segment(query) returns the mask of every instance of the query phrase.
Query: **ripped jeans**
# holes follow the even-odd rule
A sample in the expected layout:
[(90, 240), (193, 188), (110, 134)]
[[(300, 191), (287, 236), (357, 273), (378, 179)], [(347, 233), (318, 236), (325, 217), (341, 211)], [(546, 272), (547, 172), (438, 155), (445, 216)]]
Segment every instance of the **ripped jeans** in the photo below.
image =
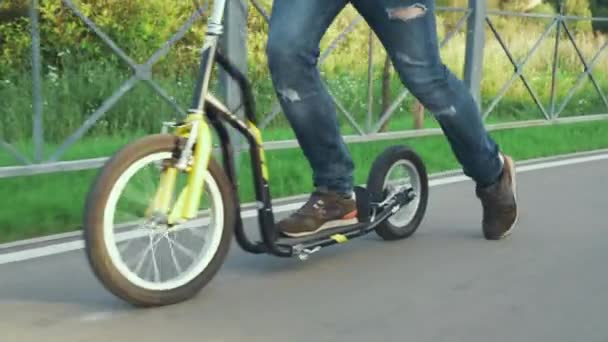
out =
[[(350, 2), (366, 20), (386, 49), (403, 84), (437, 120), (465, 174), (481, 186), (490, 185), (497, 180), (502, 172), (502, 162), (499, 156), (499, 148), (486, 131), (473, 98), (466, 87), (443, 63), (439, 54), (433, 0), (351, 0)], [(284, 112), (295, 133), (301, 147), (312, 168), (314, 185), (345, 193), (352, 191), (354, 164), (340, 133), (334, 102), (322, 83), (316, 65), (320, 54), (319, 43), (326, 30), (337, 15), (350, 1), (344, 0), (274, 0), (268, 38), (267, 51), (272, 80)]]

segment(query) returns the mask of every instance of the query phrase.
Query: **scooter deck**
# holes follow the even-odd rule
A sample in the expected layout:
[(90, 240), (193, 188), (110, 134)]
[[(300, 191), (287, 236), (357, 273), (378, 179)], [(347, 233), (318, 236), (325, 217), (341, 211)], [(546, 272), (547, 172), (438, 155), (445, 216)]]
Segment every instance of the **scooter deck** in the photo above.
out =
[[(394, 213), (396, 206), (409, 202), (409, 198), (404, 197), (400, 199), (396, 197), (398, 200), (389, 202), (383, 207), (381, 211), (370, 217), (370, 212), (371, 202), (368, 200), (358, 201), (359, 223), (324, 230), (317, 233), (302, 237), (292, 237), (278, 236), (271, 242), (278, 250), (287, 248), (285, 255), (289, 256), (296, 255), (304, 260), (308, 255), (317, 251), (321, 248), (337, 244), (345, 243), (351, 240), (365, 235), (373, 231), (379, 225)], [(365, 189), (356, 189), (357, 193), (357, 199), (366, 198), (367, 194)]]
[(318, 232), (314, 234), (301, 237), (286, 237), (282, 236), (275, 241), (279, 245), (294, 246), (302, 244), (307, 244), (311, 242), (326, 239), (332, 238), (332, 236), (336, 239), (341, 239), (343, 234), (352, 233), (350, 232), (365, 230), (369, 225), (369, 223), (359, 223), (333, 228), (326, 229)]

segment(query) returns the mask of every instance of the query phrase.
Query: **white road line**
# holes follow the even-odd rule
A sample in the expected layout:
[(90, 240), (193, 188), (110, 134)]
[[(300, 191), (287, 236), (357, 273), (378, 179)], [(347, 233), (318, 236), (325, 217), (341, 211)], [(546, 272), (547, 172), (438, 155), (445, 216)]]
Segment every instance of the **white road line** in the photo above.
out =
[[(62, 243), (3, 254), (0, 254), (0, 265), (22, 261), (73, 251), (82, 249), (85, 246), (82, 240)], [(608, 160), (608, 153), (582, 157), (573, 157), (567, 159), (530, 164), (517, 167), (517, 173), (548, 169), (557, 167), (573, 165), (603, 160)], [(460, 175), (434, 179), (429, 181), (429, 186), (433, 187), (467, 181), (471, 181), (467, 176)], [(300, 207), (304, 202), (298, 202), (274, 207), (274, 212), (277, 213), (292, 211)], [(257, 211), (253, 210), (249, 210), (242, 212), (242, 218), (251, 218), (257, 216)]]
[(80, 231), (72, 232), (60, 233), (42, 237), (32, 238), (24, 240), (20, 240), (8, 243), (0, 244), (0, 249), (18, 248), (23, 246), (42, 243), (55, 241), (65, 239), (72, 238), (82, 234)]
[(56, 244), (43, 247), (29, 249), (5, 254), (0, 255), (0, 265), (5, 264), (43, 257), (67, 252), (82, 249), (84, 246), (83, 240), (69, 242)]
[(608, 154), (599, 154), (601, 155), (596, 155), (584, 157), (577, 157), (561, 160), (533, 164), (517, 167), (517, 172), (524, 172), (538, 170), (553, 168), (563, 166), (573, 165), (578, 164), (596, 161), (604, 160), (608, 160)]

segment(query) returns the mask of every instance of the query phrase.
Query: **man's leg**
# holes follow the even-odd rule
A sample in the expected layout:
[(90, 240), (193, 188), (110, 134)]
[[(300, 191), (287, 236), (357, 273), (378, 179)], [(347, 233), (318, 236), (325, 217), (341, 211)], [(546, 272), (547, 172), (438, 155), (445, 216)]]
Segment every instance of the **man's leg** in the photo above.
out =
[(433, 113), (443, 130), (456, 157), (462, 166), (464, 172), (477, 183), (476, 192), (481, 201), (484, 210), (483, 221), (483, 230), (487, 239), (501, 239), (509, 233), (515, 222), (517, 213), (514, 191), (514, 170), (512, 160), (508, 157), (501, 154), (497, 145), (491, 138), (485, 129), (473, 97), (465, 86), (443, 63), (440, 56), (437, 42), (435, 8), (433, 0), (354, 0), (353, 4), (365, 18), (384, 45), (403, 83), (418, 100)]
[(356, 215), (355, 201), (351, 196), (353, 185), (353, 162), (340, 133), (335, 107), (331, 97), (323, 85), (317, 67), (320, 40), (330, 24), (346, 4), (347, 0), (275, 0), (269, 27), (269, 36), (267, 51), (272, 80), (282, 107), (295, 133), (300, 145), (312, 168), (314, 184), (317, 188), (306, 205), (287, 219), (279, 222), (279, 228), (284, 234), (295, 237), (311, 234), (321, 229), (337, 225), (352, 223)]

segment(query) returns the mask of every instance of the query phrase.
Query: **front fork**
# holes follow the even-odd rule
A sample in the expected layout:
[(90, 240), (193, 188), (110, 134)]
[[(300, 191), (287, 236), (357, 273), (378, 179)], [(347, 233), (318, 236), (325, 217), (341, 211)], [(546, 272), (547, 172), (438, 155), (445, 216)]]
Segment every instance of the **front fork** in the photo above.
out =
[[(175, 127), (175, 135), (187, 140), (177, 162), (164, 165), (160, 178), (160, 182), (153, 201), (147, 211), (148, 214), (167, 216), (167, 224), (173, 225), (196, 217), (201, 200), (205, 177), (212, 151), (212, 136), (208, 125), (202, 113), (190, 113), (184, 123)], [(181, 171), (188, 172), (187, 184), (180, 193), (172, 209), (171, 202), (175, 189), (177, 175)]]

